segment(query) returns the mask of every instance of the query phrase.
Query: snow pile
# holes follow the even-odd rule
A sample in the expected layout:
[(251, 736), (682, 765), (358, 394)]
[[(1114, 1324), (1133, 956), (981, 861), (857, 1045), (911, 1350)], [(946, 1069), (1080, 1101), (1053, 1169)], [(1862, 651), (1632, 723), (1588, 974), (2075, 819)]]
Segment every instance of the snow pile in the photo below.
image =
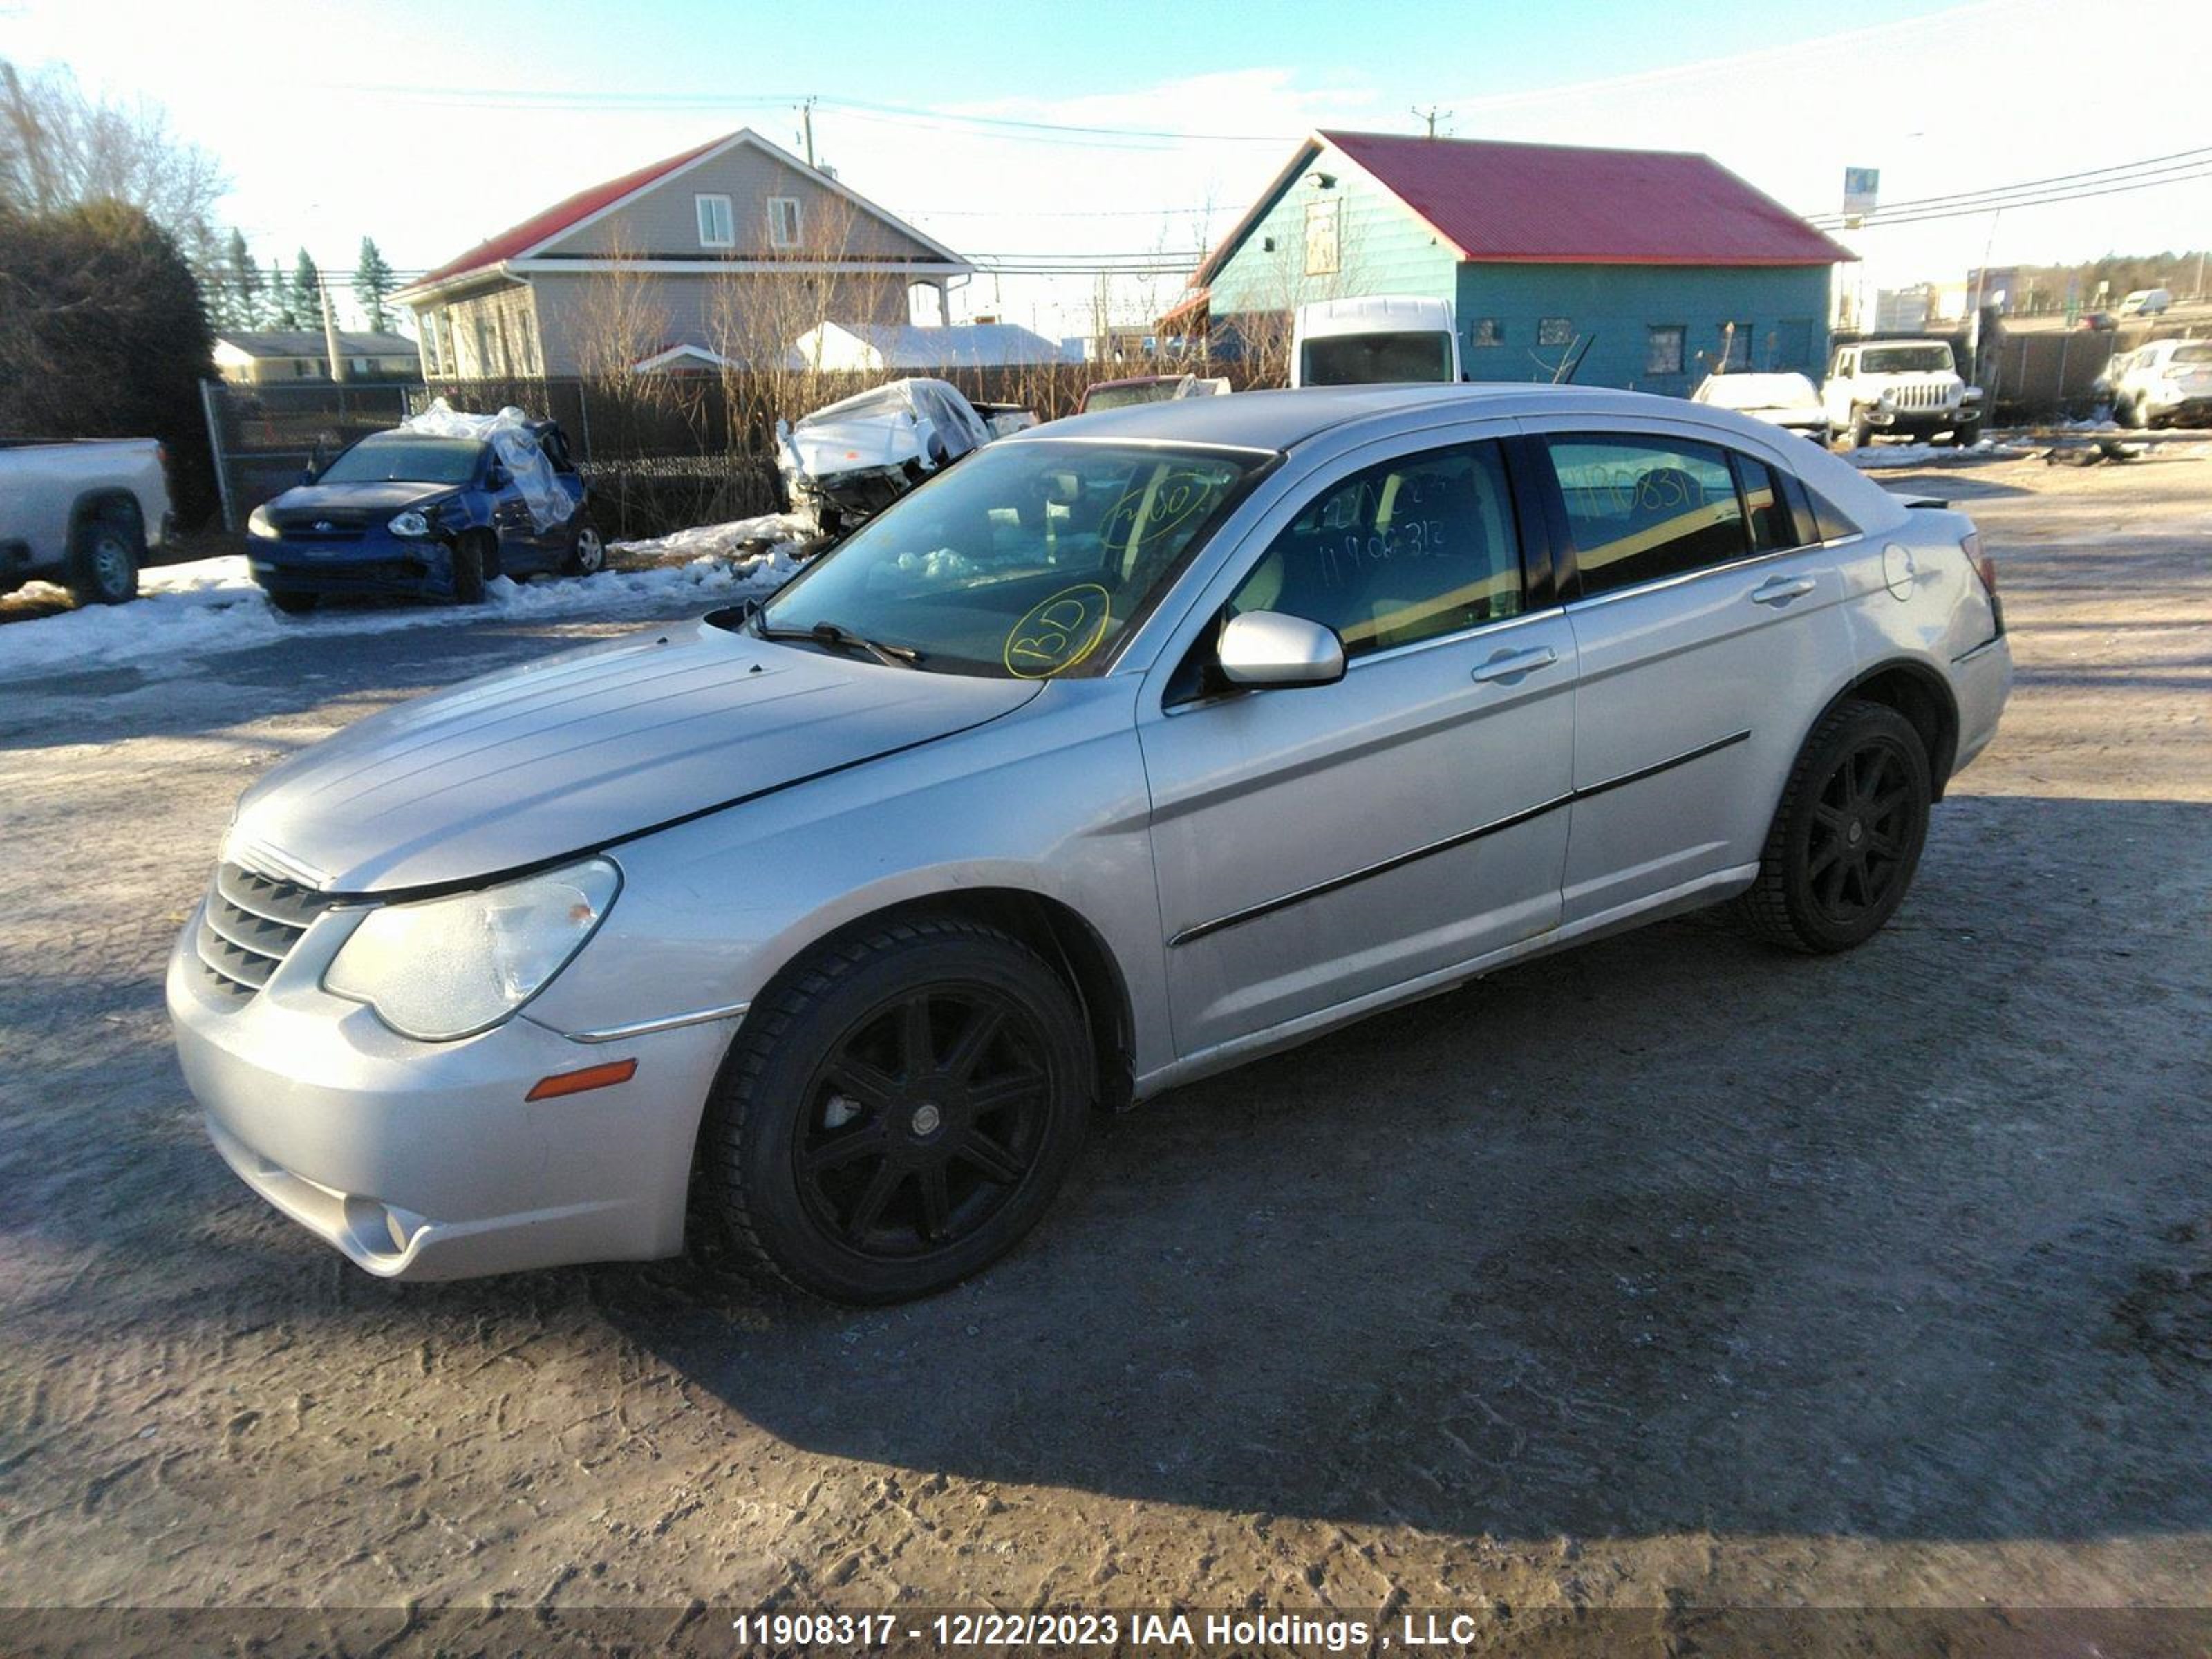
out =
[(435, 437), (459, 438), (489, 443), (522, 493), (537, 529), (542, 532), (568, 520), (572, 503), (557, 484), (551, 465), (522, 410), (510, 405), (492, 415), (478, 415), (453, 410), (441, 397), (422, 413), (402, 422), (401, 429)]
[(0, 679), (115, 664), (173, 665), (191, 656), (257, 647), (288, 638), (380, 633), (497, 618), (528, 620), (607, 617), (714, 606), (775, 591), (796, 567), (787, 558), (764, 560), (740, 571), (708, 560), (644, 570), (604, 571), (587, 577), (520, 585), (503, 576), (487, 582), (485, 603), (475, 606), (410, 605), (366, 607), (332, 603), (306, 617), (284, 617), (275, 611), (252, 581), (245, 556), (233, 556), (144, 570), (138, 600), (118, 606), (92, 606), (0, 626)]
[(1984, 439), (1969, 447), (1917, 443), (1893, 445), (1876, 445), (1849, 451), (1844, 457), (1861, 470), (1878, 470), (2026, 458), (2036, 452), (2012, 444)]
[(803, 512), (769, 514), (720, 524), (690, 527), (657, 538), (611, 544), (611, 550), (633, 562), (667, 562), (700, 558), (725, 558), (743, 564), (763, 558), (786, 555), (791, 546), (814, 539), (820, 533), (813, 516)]

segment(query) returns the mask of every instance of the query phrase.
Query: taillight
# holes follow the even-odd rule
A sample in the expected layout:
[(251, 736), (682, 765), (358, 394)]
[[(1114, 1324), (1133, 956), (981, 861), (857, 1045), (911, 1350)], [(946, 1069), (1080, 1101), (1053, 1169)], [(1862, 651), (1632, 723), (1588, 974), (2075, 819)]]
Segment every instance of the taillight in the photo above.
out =
[(2005, 631), (2002, 604), (1998, 595), (1998, 581), (1996, 561), (1993, 556), (1984, 553), (1978, 532), (1971, 531), (1962, 538), (1961, 550), (1983, 587), (1990, 609), (1996, 632), (2000, 635)]

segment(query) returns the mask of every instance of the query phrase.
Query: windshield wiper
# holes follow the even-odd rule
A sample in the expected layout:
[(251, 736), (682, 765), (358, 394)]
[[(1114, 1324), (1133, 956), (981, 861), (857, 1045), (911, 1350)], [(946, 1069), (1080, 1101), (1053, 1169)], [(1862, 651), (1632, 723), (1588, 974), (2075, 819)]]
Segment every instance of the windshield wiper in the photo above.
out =
[(805, 640), (837, 648), (860, 651), (886, 665), (916, 669), (922, 659), (922, 653), (911, 647), (888, 645), (864, 637), (832, 622), (822, 621), (805, 629), (780, 629), (761, 626), (757, 632), (764, 639)]

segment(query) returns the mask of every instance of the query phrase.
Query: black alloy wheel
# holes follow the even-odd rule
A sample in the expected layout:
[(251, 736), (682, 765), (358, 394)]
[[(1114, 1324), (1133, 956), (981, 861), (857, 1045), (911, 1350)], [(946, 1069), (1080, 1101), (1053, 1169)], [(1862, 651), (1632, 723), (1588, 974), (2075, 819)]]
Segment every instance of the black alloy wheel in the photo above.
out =
[(1759, 878), (1737, 902), (1738, 914), (1758, 933), (1771, 941), (1810, 952), (1849, 950), (1872, 937), (1894, 914), (1908, 889), (1924, 846), (1933, 793), (1928, 757), (1920, 733), (1900, 713), (1885, 705), (1854, 700), (1843, 702), (1825, 715), (1800, 750), (1763, 849)]
[(952, 916), (916, 916), (827, 942), (777, 976), (745, 1014), (711, 1096), (701, 1142), (702, 1193), (742, 1266), (789, 1287), (840, 1302), (881, 1304), (929, 1294), (976, 1272), (1013, 1246), (1043, 1214), (1080, 1151), (1097, 1088), (1089, 1030), (1067, 983), (1026, 944), (990, 926)]
[(1042, 1061), (1046, 1041), (1035, 1016), (987, 985), (938, 984), (903, 993), (861, 1018), (819, 1069), (801, 1109), (802, 1127), (794, 1156), (802, 1198), (817, 1223), (862, 1256), (901, 1260), (945, 1249), (975, 1235), (1010, 1200), (1033, 1168), (1042, 1143), (1051, 1080)]

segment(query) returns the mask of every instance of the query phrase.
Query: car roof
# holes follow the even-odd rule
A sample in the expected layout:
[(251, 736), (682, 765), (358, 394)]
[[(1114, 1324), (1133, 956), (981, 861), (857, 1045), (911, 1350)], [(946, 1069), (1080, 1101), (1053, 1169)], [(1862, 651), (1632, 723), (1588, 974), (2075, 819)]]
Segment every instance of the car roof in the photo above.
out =
[(999, 441), (1017, 443), (1068, 440), (1182, 442), (1275, 453), (1287, 451), (1322, 434), (1365, 424), (1385, 425), (1395, 416), (1426, 412), (1474, 417), (1545, 414), (1682, 416), (1688, 410), (1683, 399), (1634, 392), (1534, 383), (1491, 383), (1367, 385), (1237, 392), (1230, 395), (1139, 404), (1053, 421)]

